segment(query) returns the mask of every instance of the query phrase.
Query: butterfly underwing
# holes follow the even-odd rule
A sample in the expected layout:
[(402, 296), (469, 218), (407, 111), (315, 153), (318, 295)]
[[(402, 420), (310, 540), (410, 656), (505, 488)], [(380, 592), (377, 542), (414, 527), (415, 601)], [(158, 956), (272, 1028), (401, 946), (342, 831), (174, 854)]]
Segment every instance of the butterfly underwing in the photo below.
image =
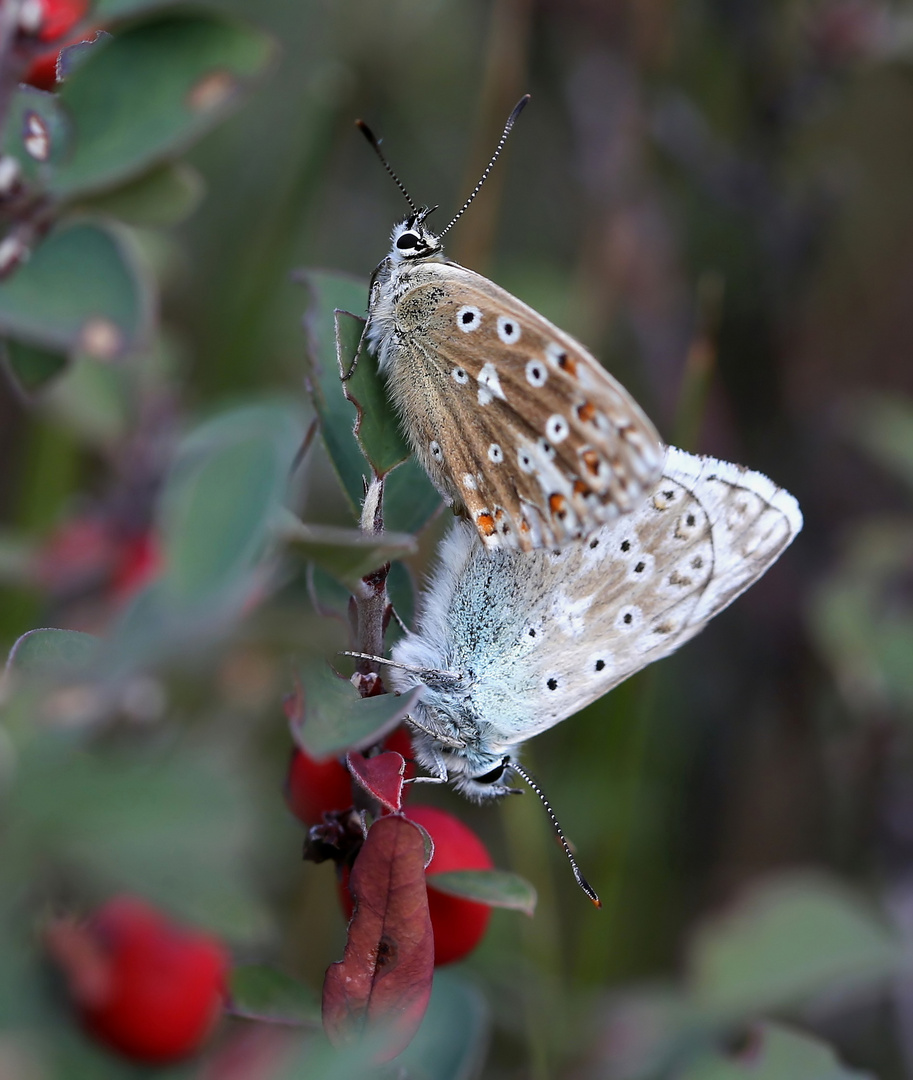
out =
[(581, 543), (529, 553), (506, 550), (488, 552), (468, 523), (458, 521), (440, 548), (437, 570), (423, 596), (417, 627), (394, 646), (389, 681), (400, 693), (419, 685), (425, 687), (411, 718), (415, 758), (437, 778), (450, 780), (466, 796), (478, 802), (511, 791), (502, 781), (522, 742), (572, 715), (645, 666), (672, 653), (767, 571), (802, 528), (802, 516), (795, 498), (759, 472), (668, 447), (659, 480), (636, 510), (598, 529)]
[[(446, 500), (473, 523), (486, 547), (531, 550), (581, 538), (603, 523), (634, 509), (659, 476), (663, 450), (656, 429), (630, 395), (581, 344), (501, 287), (444, 256), (441, 238), (465, 210), (482, 181), (450, 224), (437, 235), (425, 225), (430, 209), (416, 207), (387, 163), (373, 134), (360, 125), (414, 210), (393, 229), (390, 253), (374, 271), (370, 286), (366, 340), (386, 378), (390, 395), (414, 453)], [(511, 115), (484, 180), (526, 98)]]

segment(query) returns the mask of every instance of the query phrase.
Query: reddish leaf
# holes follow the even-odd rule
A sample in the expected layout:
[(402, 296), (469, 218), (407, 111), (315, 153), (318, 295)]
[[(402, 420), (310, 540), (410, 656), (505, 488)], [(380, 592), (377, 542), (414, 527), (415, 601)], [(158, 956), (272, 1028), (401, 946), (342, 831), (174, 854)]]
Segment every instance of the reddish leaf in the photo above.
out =
[(395, 751), (389, 751), (367, 758), (358, 751), (350, 751), (347, 756), (347, 767), (359, 785), (389, 810), (398, 812), (401, 808), (402, 794), (406, 763), (403, 757)]
[(323, 988), (323, 1023), (329, 1040), (338, 1047), (375, 1031), (385, 1032), (388, 1038), (379, 1060), (391, 1060), (409, 1044), (420, 1024), (430, 997), (434, 964), (433, 939), (424, 874), (425, 851), (421, 830), (403, 817), (389, 816), (374, 822), (352, 869), (350, 884), (356, 906), (349, 928), (344, 958), (328, 967)]

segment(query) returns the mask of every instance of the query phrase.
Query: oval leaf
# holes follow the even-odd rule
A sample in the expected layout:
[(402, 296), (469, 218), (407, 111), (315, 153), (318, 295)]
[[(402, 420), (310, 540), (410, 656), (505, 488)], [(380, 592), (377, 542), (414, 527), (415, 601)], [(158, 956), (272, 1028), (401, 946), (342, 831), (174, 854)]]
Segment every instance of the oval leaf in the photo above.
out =
[(754, 888), (723, 915), (710, 920), (693, 939), (690, 958), (692, 1002), (708, 1015), (722, 1021), (800, 1002), (826, 989), (848, 992), (887, 978), (896, 970), (899, 960), (897, 942), (871, 909), (836, 882), (810, 874), (785, 876)]
[[(336, 310), (364, 311), (367, 297), (367, 284), (341, 274), (309, 271), (301, 276), (308, 289), (305, 322), (308, 340), (309, 391), (321, 424), (321, 433), (331, 461), (354, 513), (358, 514), (364, 495), (364, 479), (370, 468), (354, 434), (357, 412), (343, 394), (337, 350)], [(408, 533), (418, 532), (442, 508), (441, 498), (419, 465), (411, 457), (390, 472), (386, 479), (384, 507), (385, 524), (388, 529)], [(377, 380), (374, 358), (366, 354), (358, 363), (370, 368), (364, 377)]]
[(321, 760), (336, 756), (348, 749), (365, 749), (377, 743), (402, 722), (421, 693), (421, 686), (406, 695), (384, 694), (364, 699), (349, 681), (336, 675), (326, 664), (316, 662), (302, 666), (299, 677), (300, 706), (290, 725), (293, 739), (310, 757)]
[(352, 589), (357, 587), (363, 576), (393, 560), (406, 557), (417, 550), (417, 542), (411, 534), (386, 532), (380, 535), (372, 535), (353, 529), (303, 523), (288, 511), (277, 519), (276, 535), (282, 540), (291, 544), (293, 548)]
[(266, 64), (272, 49), (265, 35), (214, 14), (168, 14), (129, 27), (115, 37), (99, 43), (61, 87), (58, 99), (71, 116), (76, 135), (72, 152), (53, 172), (48, 187), (60, 199), (105, 188), (133, 177), (194, 140), (211, 127), (239, 97), (240, 90)]
[(161, 523), (166, 570), (163, 583), (170, 598), (184, 604), (209, 602), (213, 597), (231, 597), (247, 584), (247, 574), (262, 551), (285, 491), (289, 469), (302, 431), (294, 411), (280, 403), (233, 410), (203, 425), (185, 441), (167, 483), (162, 502)]
[(357, 363), (349, 378), (342, 382), (343, 393), (356, 409), (355, 434), (364, 456), (378, 475), (384, 475), (410, 457), (411, 452), (400, 431), (400, 423), (387, 397), (385, 388), (374, 358), (367, 351), (363, 343), (365, 320), (338, 309), (335, 313), (338, 369), (341, 377), (350, 370), (357, 357)]
[(536, 890), (530, 883), (515, 873), (498, 870), (464, 870), (428, 874), (427, 886), (445, 893), (491, 906), (521, 911), (531, 917), (534, 913), (537, 901)]
[(360, 786), (390, 811), (399, 811), (401, 807), (402, 792), (405, 772), (405, 759), (395, 751), (387, 751), (368, 758), (357, 751), (349, 751), (346, 761), (348, 769)]
[(7, 670), (31, 677), (70, 675), (87, 667), (94, 661), (101, 643), (94, 635), (78, 631), (49, 628), (31, 630), (20, 637), (12, 647), (7, 664)]
[(433, 939), (424, 874), (424, 842), (419, 829), (403, 817), (391, 816), (375, 821), (356, 860), (349, 880), (356, 907), (349, 928), (344, 958), (328, 967), (323, 989), (323, 1020), (325, 1030), (333, 1045), (345, 1045), (379, 1029), (389, 1031), (389, 1042), (378, 1059), (390, 1060), (408, 1045), (420, 1025), (431, 995), (434, 959)]
[(35, 250), (30, 260), (0, 283), (0, 331), (45, 348), (66, 352), (78, 350), (101, 359), (115, 359), (136, 347), (147, 331), (151, 305), (151, 288), (123, 236), (97, 224), (82, 223), (54, 229)]

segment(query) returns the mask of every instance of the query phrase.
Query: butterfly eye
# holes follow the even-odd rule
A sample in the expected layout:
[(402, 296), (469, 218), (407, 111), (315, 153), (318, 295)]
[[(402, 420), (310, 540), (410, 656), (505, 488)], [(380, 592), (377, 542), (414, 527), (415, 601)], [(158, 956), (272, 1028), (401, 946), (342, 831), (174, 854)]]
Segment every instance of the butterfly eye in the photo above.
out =
[(396, 247), (401, 250), (412, 249), (418, 246), (419, 242), (419, 236), (413, 232), (404, 232), (396, 241)]
[(507, 759), (499, 764), (496, 768), (481, 776), (472, 778), (476, 783), (485, 784), (491, 784), (496, 783), (502, 779), (507, 765)]

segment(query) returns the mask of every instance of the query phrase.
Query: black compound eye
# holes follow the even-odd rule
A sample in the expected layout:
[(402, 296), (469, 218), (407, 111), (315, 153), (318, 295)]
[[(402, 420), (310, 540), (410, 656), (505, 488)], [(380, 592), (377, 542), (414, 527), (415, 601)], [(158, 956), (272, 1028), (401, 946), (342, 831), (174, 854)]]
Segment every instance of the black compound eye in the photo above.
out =
[(496, 783), (501, 780), (505, 772), (506, 764), (502, 763), (495, 768), (481, 776), (473, 778), (477, 783), (484, 784), (491, 784)]
[(418, 246), (419, 242), (419, 235), (413, 232), (405, 232), (396, 240), (396, 247), (399, 249), (412, 249)]

